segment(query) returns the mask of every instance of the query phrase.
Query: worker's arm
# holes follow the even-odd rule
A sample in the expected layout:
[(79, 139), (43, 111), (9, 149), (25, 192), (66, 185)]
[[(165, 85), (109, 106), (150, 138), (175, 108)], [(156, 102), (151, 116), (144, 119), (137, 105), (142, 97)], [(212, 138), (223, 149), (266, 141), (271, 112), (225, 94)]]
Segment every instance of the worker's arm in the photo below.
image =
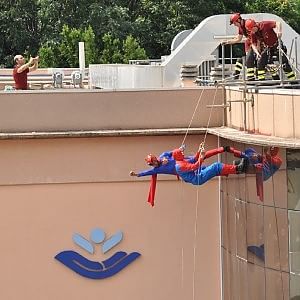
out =
[(30, 69), (30, 66), (34, 63), (34, 59), (31, 57), (28, 63), (25, 64), (21, 66), (17, 69), (17, 73), (21, 73), (27, 69)]
[(243, 35), (237, 35), (236, 37), (230, 40), (225, 40), (227, 41), (222, 42), (222, 44), (226, 44), (230, 45), (234, 44), (239, 43), (242, 41)]
[(29, 67), (29, 72), (35, 71), (38, 67), (39, 56), (38, 58), (38, 56), (34, 58), (33, 59), (33, 65)]

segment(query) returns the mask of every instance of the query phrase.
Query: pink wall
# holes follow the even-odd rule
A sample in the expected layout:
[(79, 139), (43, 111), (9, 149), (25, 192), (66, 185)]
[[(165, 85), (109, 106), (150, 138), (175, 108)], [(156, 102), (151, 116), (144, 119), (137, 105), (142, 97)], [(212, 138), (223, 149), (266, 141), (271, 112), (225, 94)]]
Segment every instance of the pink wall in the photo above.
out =
[[(165, 89), (155, 90), (129, 90), (125, 91), (72, 89), (68, 90), (61, 89), (44, 91), (28, 91), (0, 92), (0, 124), (1, 132), (59, 131), (84, 130), (124, 129), (187, 128), (199, 100), (199, 106), (191, 126), (206, 128), (211, 110), (205, 106), (212, 103), (216, 94), (215, 105), (223, 102), (223, 93), (221, 89), (209, 88), (203, 88), (169, 90)], [(223, 110), (215, 109), (210, 120), (210, 126), (223, 126)]]
[[(173, 177), (160, 175), (157, 187), (156, 204), (152, 209), (146, 202), (149, 185), (149, 178), (134, 178), (127, 175), (131, 169), (138, 170), (146, 168), (143, 158), (148, 152), (159, 153), (176, 147), (182, 143), (183, 136), (172, 136), (168, 137), (128, 137), (27, 140), (0, 140), (1, 155), (0, 160), (1, 169), (6, 171), (0, 174), (0, 195), (2, 204), (0, 212), (1, 224), (0, 228), (1, 246), (0, 299), (12, 300), (19, 299), (90, 299), (124, 299), (137, 300), (194, 299), (206, 299), (210, 300), (220, 299), (220, 235), (218, 189), (218, 180), (213, 180), (200, 187), (195, 187), (178, 181)], [(123, 241), (111, 251), (140, 252), (142, 256), (115, 276), (102, 280), (85, 279), (72, 271), (53, 258), (57, 253), (64, 250), (74, 250), (93, 260), (105, 260), (112, 254), (103, 254), (97, 251), (95, 257), (86, 253), (73, 243), (72, 234), (76, 232), (88, 237), (91, 229), (101, 227), (109, 237), (120, 229), (124, 234)], [(187, 154), (194, 152), (198, 147), (203, 137), (189, 135), (186, 144), (188, 145)], [(217, 137), (207, 136), (207, 149), (217, 146)], [(195, 221), (197, 226), (197, 233), (195, 237)]]
[[(254, 89), (246, 94), (246, 99), (250, 100), (252, 97), (254, 102), (248, 102), (246, 106), (246, 130), (250, 132), (279, 137), (284, 138), (300, 138), (300, 126), (297, 120), (300, 112), (300, 107), (299, 103), (300, 95), (299, 90), (284, 89), (266, 90), (261, 90), (255, 94)], [(231, 102), (231, 111), (227, 110), (227, 126), (239, 129), (244, 129), (244, 103), (238, 102)], [(227, 101), (243, 100), (243, 92), (235, 89), (228, 89), (226, 93)]]

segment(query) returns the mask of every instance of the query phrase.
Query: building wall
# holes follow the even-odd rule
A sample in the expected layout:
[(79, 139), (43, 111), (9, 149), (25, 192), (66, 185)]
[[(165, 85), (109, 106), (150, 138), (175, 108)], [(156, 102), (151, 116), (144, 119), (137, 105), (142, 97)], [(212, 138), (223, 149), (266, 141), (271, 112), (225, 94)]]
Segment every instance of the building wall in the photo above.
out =
[[(270, 136), (275, 136), (285, 138), (300, 138), (300, 132), (299, 123), (297, 120), (300, 110), (299, 102), (300, 96), (299, 90), (295, 89), (267, 89), (261, 90), (250, 89), (246, 96), (247, 100), (253, 100), (252, 102), (248, 101), (246, 105), (246, 130), (250, 132), (263, 134)], [(228, 127), (231, 127), (239, 129), (244, 129), (245, 122), (244, 121), (244, 103), (240, 102), (231, 102), (231, 110), (227, 110), (227, 115)], [(227, 90), (226, 95), (227, 101), (235, 101), (243, 99), (243, 91), (232, 88)]]
[[(0, 298), (8, 300), (25, 299), (61, 300), (66, 299), (108, 299), (155, 300), (176, 299), (220, 299), (221, 291), (220, 235), (218, 179), (212, 180), (199, 188), (177, 181), (175, 177), (163, 175), (158, 177), (156, 196), (156, 203), (153, 208), (148, 205), (147, 198), (150, 178), (129, 177), (129, 171), (147, 168), (144, 161), (145, 155), (150, 152), (157, 154), (177, 147), (182, 143), (183, 136), (170, 136), (168, 137), (125, 137), (13, 140), (0, 140), (0, 164), (3, 171), (0, 175), (1, 222), (0, 226), (1, 246)], [(73, 250), (92, 261), (103, 261), (118, 251), (138, 252), (142, 255), (117, 274), (109, 278), (98, 280), (87, 279), (74, 272), (53, 258), (63, 250)], [(89, 240), (91, 230), (97, 228), (104, 229), (107, 239), (120, 230), (124, 233), (122, 242), (103, 255), (98, 244), (94, 256), (82, 249), (72, 241), (72, 234), (77, 233)], [(187, 136), (187, 154), (195, 152), (203, 138), (199, 136)], [(217, 137), (207, 136), (207, 149), (217, 146)]]
[[(283, 162), (280, 169), (270, 178), (263, 183), (264, 196), (261, 201), (257, 195), (256, 180), (256, 175), (251, 174), (243, 175), (222, 180), (221, 204), (222, 208), (222, 252), (223, 274), (223, 293), (224, 299), (242, 299), (277, 300), (299, 299), (300, 295), (299, 285), (300, 281), (299, 262), (299, 195), (298, 190), (299, 180), (298, 171), (300, 167), (298, 150), (290, 150), (280, 149), (280, 156)], [(242, 150), (254, 146), (235, 143), (233, 146)], [(228, 153), (221, 158), (230, 162), (234, 157)], [(253, 147), (260, 153), (264, 153), (264, 149), (260, 147)]]
[(149, 90), (123, 90), (119, 91), (109, 90), (90, 90), (74, 89), (66, 90), (62, 89), (39, 91), (28, 91), (0, 92), (0, 127), (2, 133), (22, 132), (59, 131), (70, 131), (75, 130), (79, 131), (96, 130), (147, 129), (184, 128), (188, 126), (195, 110), (196, 115), (190, 127), (207, 127), (208, 121), (210, 126), (223, 126), (223, 111), (217, 109), (210, 115), (211, 108), (207, 108), (207, 104), (223, 104), (223, 90), (204, 86), (203, 88), (169, 90), (165, 89)]

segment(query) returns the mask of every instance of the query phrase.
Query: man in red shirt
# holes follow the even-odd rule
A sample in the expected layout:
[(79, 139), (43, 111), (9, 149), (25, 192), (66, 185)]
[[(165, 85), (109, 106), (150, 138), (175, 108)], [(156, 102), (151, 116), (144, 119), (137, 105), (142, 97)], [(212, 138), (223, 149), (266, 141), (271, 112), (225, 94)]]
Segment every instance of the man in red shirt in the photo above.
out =
[[(230, 40), (223, 42), (225, 44), (231, 44), (241, 43), (244, 35), (246, 38), (246, 40), (244, 44), (244, 48), (246, 56), (247, 75), (247, 79), (250, 80), (254, 80), (255, 70), (254, 71), (255, 61), (255, 57), (253, 49), (251, 47), (250, 39), (249, 34), (245, 28), (245, 24), (246, 20), (241, 17), (240, 13), (235, 13), (231, 15), (230, 20), (230, 25), (234, 24), (234, 26), (238, 27), (238, 33), (236, 37)], [(239, 58), (236, 62), (235, 66), (234, 79), (238, 79), (243, 67), (242, 60), (242, 58)]]
[[(281, 22), (271, 21), (264, 21), (256, 23), (253, 19), (248, 19), (245, 24), (247, 31), (249, 31), (251, 40), (251, 46), (253, 50), (256, 54), (258, 59), (257, 65), (258, 73), (258, 80), (265, 80), (266, 66), (270, 60), (272, 62), (274, 56), (278, 57), (279, 53), (279, 47), (278, 38), (281, 38), (282, 34), (282, 27)], [(296, 76), (291, 67), (286, 56), (283, 53), (282, 58), (283, 69), (288, 79), (295, 80)], [(273, 72), (272, 75), (273, 79), (279, 79), (277, 72)], [(287, 51), (285, 46), (281, 43), (281, 47), (286, 55)], [(275, 33), (274, 28), (276, 31)]]
[(20, 90), (26, 90), (28, 89), (27, 76), (28, 73), (37, 69), (38, 67), (38, 63), (39, 57), (32, 58), (32, 56), (27, 64), (26, 62), (25, 64), (25, 58), (21, 55), (16, 55), (14, 58), (15, 66), (13, 70), (13, 76), (15, 83), (15, 89)]

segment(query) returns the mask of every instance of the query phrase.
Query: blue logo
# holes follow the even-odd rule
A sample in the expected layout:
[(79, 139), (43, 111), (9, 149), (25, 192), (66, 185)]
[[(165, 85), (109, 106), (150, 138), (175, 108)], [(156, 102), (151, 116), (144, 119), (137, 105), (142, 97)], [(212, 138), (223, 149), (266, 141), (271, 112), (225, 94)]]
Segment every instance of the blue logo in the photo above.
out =
[[(59, 252), (54, 258), (75, 272), (84, 277), (92, 279), (103, 279), (115, 275), (139, 257), (141, 254), (137, 252), (127, 253), (120, 250), (107, 259), (100, 262), (96, 261), (92, 261), (88, 259), (76, 252), (71, 250)], [(73, 236), (73, 242), (91, 254), (95, 254), (95, 245), (99, 245), (104, 254), (121, 242), (124, 234), (120, 231), (109, 238), (105, 240), (105, 233), (101, 228), (96, 228), (91, 231), (90, 238), (91, 242), (79, 234), (75, 233)]]

